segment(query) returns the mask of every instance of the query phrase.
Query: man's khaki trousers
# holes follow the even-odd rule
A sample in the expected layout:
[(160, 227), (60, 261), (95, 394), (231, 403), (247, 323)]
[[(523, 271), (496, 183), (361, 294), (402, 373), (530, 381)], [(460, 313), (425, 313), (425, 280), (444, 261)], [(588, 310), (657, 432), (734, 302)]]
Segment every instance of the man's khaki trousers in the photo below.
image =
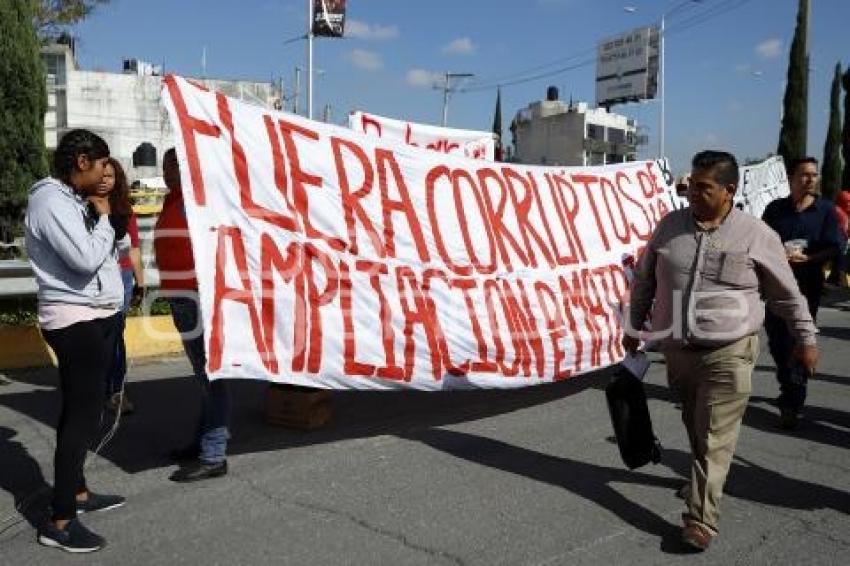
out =
[(742, 420), (752, 388), (752, 373), (758, 354), (758, 336), (752, 335), (725, 346), (713, 349), (695, 349), (668, 347), (664, 349), (669, 385), (682, 403), (682, 418), (687, 430), (693, 457), (690, 495), (686, 500), (688, 511), (686, 515), (690, 520), (698, 522), (716, 534), (719, 516), (719, 504), (736, 445)]

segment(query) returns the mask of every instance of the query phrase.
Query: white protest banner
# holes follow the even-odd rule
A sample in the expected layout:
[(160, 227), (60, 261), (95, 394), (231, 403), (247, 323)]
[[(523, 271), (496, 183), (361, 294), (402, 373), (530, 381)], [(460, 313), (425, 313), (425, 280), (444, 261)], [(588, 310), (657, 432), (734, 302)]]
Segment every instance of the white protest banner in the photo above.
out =
[[(734, 206), (756, 217), (760, 218), (768, 204), (775, 199), (786, 197), (791, 193), (782, 156), (775, 156), (758, 163), (739, 167), (739, 184), (733, 200)], [(687, 195), (678, 195), (672, 187), (668, 194), (671, 209), (676, 210), (689, 206)], [(662, 170), (666, 170), (666, 161), (659, 160), (659, 166)]]
[(324, 388), (353, 389), (410, 388), (428, 390), (482, 387), (517, 387), (564, 379), (621, 360), (621, 305), (628, 292), (627, 271), (669, 208), (664, 175), (656, 162), (638, 162), (602, 167), (572, 168), (499, 164), (431, 152), (239, 102), (174, 76), (165, 78), (163, 98), (176, 133), (185, 204), (194, 251), (210, 378), (257, 378)]
[(682, 196), (677, 193), (676, 183), (667, 158), (659, 158), (655, 160), (662, 177), (662, 183), (665, 187), (665, 198), (670, 210), (678, 210), (687, 207), (689, 203), (686, 196)]
[(495, 160), (495, 142), (494, 133), (441, 127), (398, 120), (357, 111), (349, 114), (349, 127), (354, 131), (378, 137), (390, 143), (403, 143), (449, 154), (461, 155), (466, 157), (491, 161)]
[(739, 187), (734, 200), (736, 206), (756, 217), (760, 218), (769, 203), (778, 198), (784, 198), (790, 194), (790, 189), (783, 158), (779, 156), (775, 156), (758, 163), (740, 167), (740, 178)]

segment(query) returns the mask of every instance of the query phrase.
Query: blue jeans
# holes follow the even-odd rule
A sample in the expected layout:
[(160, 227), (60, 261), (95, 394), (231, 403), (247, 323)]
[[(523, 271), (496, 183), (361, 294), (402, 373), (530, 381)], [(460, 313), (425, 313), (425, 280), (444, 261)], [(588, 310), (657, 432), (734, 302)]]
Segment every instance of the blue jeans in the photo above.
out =
[(225, 380), (209, 380), (205, 370), (206, 360), (204, 340), (197, 293), (190, 291), (184, 291), (184, 296), (168, 298), (174, 323), (181, 336), (184, 348), (192, 367), (197, 382), (201, 387), (202, 403), (198, 431), (200, 450), (200, 460), (205, 463), (218, 463), (224, 461), (226, 457), (227, 442), (230, 437), (228, 427), (231, 399)]
[(127, 370), (125, 341), (123, 336), (126, 322), (126, 318), (132, 298), (133, 290), (135, 281), (132, 269), (127, 269), (121, 268), (121, 274), (124, 290), (124, 296), (122, 308), (117, 321), (117, 330), (118, 332), (116, 341), (114, 359), (107, 377), (107, 383), (106, 392), (108, 397), (122, 389), (124, 385)]

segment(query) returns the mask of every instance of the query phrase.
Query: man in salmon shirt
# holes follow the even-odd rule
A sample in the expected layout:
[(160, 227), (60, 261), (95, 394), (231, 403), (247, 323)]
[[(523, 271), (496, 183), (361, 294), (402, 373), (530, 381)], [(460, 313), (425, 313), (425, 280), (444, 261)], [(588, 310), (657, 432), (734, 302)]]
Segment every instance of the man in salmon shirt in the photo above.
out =
[(156, 261), (160, 275), (160, 289), (169, 302), (174, 323), (181, 336), (182, 342), (201, 390), (201, 412), (195, 441), (187, 447), (173, 451), (172, 458), (184, 465), (169, 477), (174, 482), (190, 482), (222, 476), (227, 473), (226, 449), (229, 436), (228, 423), (230, 411), (230, 397), (225, 380), (209, 380), (205, 371), (206, 359), (203, 329), (195, 274), (194, 259), (183, 200), (180, 172), (175, 149), (171, 148), (163, 155), (163, 177), (169, 192), (165, 198), (162, 210), (155, 226), (154, 247)]

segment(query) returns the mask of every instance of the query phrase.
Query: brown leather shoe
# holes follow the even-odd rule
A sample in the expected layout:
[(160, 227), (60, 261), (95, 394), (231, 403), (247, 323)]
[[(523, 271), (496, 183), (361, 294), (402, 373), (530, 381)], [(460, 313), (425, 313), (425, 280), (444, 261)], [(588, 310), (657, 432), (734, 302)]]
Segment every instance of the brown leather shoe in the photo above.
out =
[(690, 547), (699, 551), (705, 551), (709, 546), (714, 536), (710, 531), (698, 523), (686, 521), (685, 525), (682, 530), (682, 542)]

